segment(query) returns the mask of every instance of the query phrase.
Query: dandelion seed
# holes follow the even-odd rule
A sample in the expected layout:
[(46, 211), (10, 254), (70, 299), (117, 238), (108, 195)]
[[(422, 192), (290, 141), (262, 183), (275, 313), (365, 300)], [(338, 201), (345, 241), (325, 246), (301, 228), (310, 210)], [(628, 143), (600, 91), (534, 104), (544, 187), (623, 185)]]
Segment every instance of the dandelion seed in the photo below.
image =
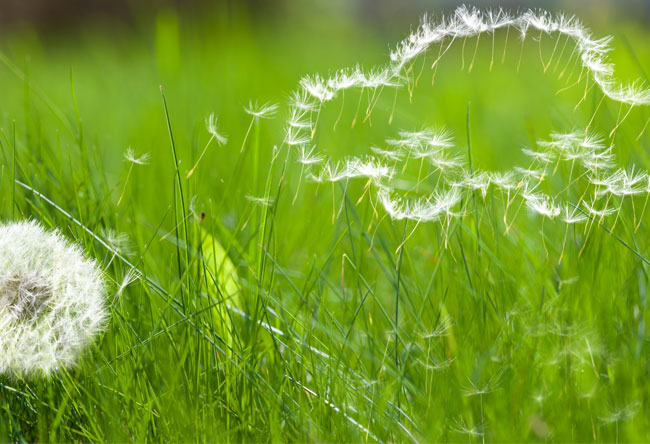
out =
[(476, 173), (472, 175), (468, 175), (463, 181), (460, 185), (464, 186), (472, 190), (480, 190), (482, 196), (484, 199), (487, 195), (487, 192), (490, 185), (491, 181), (490, 175), (486, 172), (482, 172), (480, 173)]
[(595, 174), (599, 174), (614, 167), (614, 156), (609, 152), (598, 152), (600, 153), (595, 153), (582, 159), (582, 163), (584, 167), (588, 169), (591, 173)]
[(311, 76), (307, 75), (301, 79), (300, 84), (304, 91), (314, 98), (321, 102), (325, 102), (330, 100), (334, 98), (335, 92), (328, 87), (327, 83), (320, 75), (316, 74), (317, 75)]
[(452, 365), (456, 358), (446, 358), (448, 359), (440, 360), (436, 359), (432, 359), (427, 362), (421, 360), (417, 361), (427, 370), (439, 371), (448, 368)]
[(612, 409), (608, 412), (606, 416), (600, 418), (601, 422), (605, 424), (609, 424), (614, 423), (616, 427), (616, 441), (618, 444), (619, 432), (619, 423), (627, 421), (633, 418), (638, 412), (641, 406), (641, 402), (634, 402), (624, 406)]
[(387, 144), (398, 147), (414, 149), (428, 146), (436, 148), (450, 148), (454, 146), (453, 137), (450, 131), (445, 129), (436, 130), (427, 128), (417, 131), (399, 131), (400, 139), (390, 139), (386, 140)]
[(364, 76), (359, 66), (356, 66), (355, 68), (347, 70), (339, 70), (336, 75), (327, 81), (327, 85), (331, 90), (338, 91), (349, 89), (349, 88), (361, 86), (365, 82)]
[(521, 150), (524, 154), (542, 163), (548, 163), (552, 162), (555, 158), (555, 153), (548, 151), (543, 152), (535, 151), (525, 148)]
[(393, 87), (397, 87), (401, 86), (401, 82), (398, 79), (394, 78), (390, 70), (386, 69), (378, 69), (376, 68), (365, 74), (360, 74), (363, 81), (363, 87), (366, 88), (375, 89), (384, 86)]
[(480, 437), (484, 435), (483, 428), (481, 424), (476, 425), (472, 427), (469, 427), (462, 418), (460, 420), (456, 420), (456, 426), (450, 429), (456, 433), (465, 434), (471, 437)]
[(463, 396), (469, 397), (476, 396), (480, 396), (494, 392), (500, 389), (496, 380), (499, 376), (491, 378), (486, 384), (481, 386), (475, 385), (470, 379), (469, 382), (470, 386), (461, 390)]
[(439, 320), (436, 327), (433, 331), (425, 333), (426, 334), (420, 335), (424, 338), (435, 338), (444, 337), (448, 336), (451, 329), (453, 325), (453, 321), (450, 316), (446, 316)]
[(128, 172), (124, 184), (123, 190), (118, 200), (117, 205), (119, 206), (122, 202), (131, 173), (134, 165), (144, 165), (148, 164), (149, 158), (148, 152), (137, 158), (134, 151), (131, 147), (128, 147), (124, 155), (125, 160), (130, 163)]
[(328, 169), (327, 174), (328, 181), (335, 182), (345, 179), (365, 177), (377, 182), (383, 179), (389, 179), (393, 176), (391, 169), (376, 159), (368, 157), (366, 158), (352, 158), (346, 159), (342, 167), (337, 166), (332, 169)]
[(300, 110), (304, 112), (310, 112), (315, 110), (319, 105), (309, 96), (307, 92), (301, 89), (302, 90), (295, 91), (291, 96), (289, 100), (292, 108)]
[(503, 173), (499, 172), (492, 172), (488, 173), (489, 182), (493, 184), (498, 188), (504, 191), (510, 191), (516, 187), (516, 181), (514, 173), (511, 171)]
[(228, 139), (224, 134), (220, 133), (217, 123), (217, 117), (213, 112), (206, 118), (205, 122), (207, 131), (212, 135), (219, 145), (223, 145), (227, 143)]
[(442, 216), (455, 216), (451, 209), (458, 204), (462, 197), (460, 190), (455, 187), (443, 192), (438, 192), (428, 198), (424, 198), (408, 200), (404, 200), (392, 197), (390, 191), (385, 188), (380, 188), (377, 194), (378, 199), (382, 204), (387, 213), (395, 220), (400, 220), (407, 219), (419, 222), (435, 221), (439, 220)]
[(205, 122), (206, 128), (211, 137), (206, 144), (195, 164), (186, 175), (186, 179), (188, 179), (193, 175), (197, 168), (200, 162), (203, 158), (213, 140), (216, 140), (217, 144), (222, 145), (226, 144), (228, 140), (227, 136), (224, 135), (219, 132), (217, 124), (217, 118), (213, 112), (210, 115), (206, 117)]
[(303, 132), (300, 128), (296, 128), (290, 125), (286, 130), (285, 137), (285, 142), (290, 146), (299, 146), (308, 144), (310, 141), (310, 136), (303, 133)]
[(549, 196), (535, 195), (531, 195), (526, 197), (526, 204), (530, 209), (539, 214), (545, 217), (552, 218), (559, 216), (561, 212), (561, 208), (554, 204), (553, 200)]
[(520, 167), (516, 167), (515, 166), (514, 171), (518, 173), (525, 179), (535, 179), (539, 181), (541, 181), (544, 177), (546, 173), (543, 171), (538, 170), (534, 169), (525, 169)]
[(252, 195), (245, 195), (246, 199), (254, 203), (255, 204), (262, 206), (271, 206), (273, 203), (273, 199), (269, 198), (250, 196)]
[(427, 158), (432, 165), (438, 170), (445, 173), (449, 172), (453, 170), (458, 170), (462, 168), (464, 164), (464, 160), (459, 157), (450, 157), (444, 152), (440, 151), (436, 151), (427, 155)]
[(257, 119), (268, 119), (274, 116), (278, 109), (278, 104), (276, 104), (269, 102), (260, 105), (256, 102), (249, 102), (248, 106), (244, 108), (245, 112), (250, 115)]
[(304, 165), (310, 165), (317, 164), (321, 163), (325, 161), (325, 156), (315, 153), (316, 147), (314, 146), (308, 149), (306, 145), (300, 146), (300, 150), (298, 162)]
[(117, 293), (117, 296), (122, 295), (125, 289), (141, 277), (140, 271), (135, 268), (131, 268), (124, 276), (122, 281), (119, 286)]
[(130, 240), (128, 234), (124, 233), (119, 233), (112, 229), (102, 228), (100, 230), (101, 236), (110, 247), (114, 251), (118, 252), (124, 256), (128, 256), (132, 254), (132, 249), (130, 244)]
[(546, 399), (546, 395), (545, 395), (543, 390), (541, 389), (539, 389), (537, 393), (531, 396), (531, 397), (536, 403), (541, 405), (544, 401)]
[(124, 156), (127, 161), (132, 163), (135, 164), (141, 165), (145, 165), (149, 163), (150, 156), (148, 153), (144, 153), (142, 156), (138, 157), (137, 158), (134, 151), (130, 146), (125, 153)]
[(623, 169), (620, 169), (604, 179), (599, 180), (595, 179), (592, 183), (605, 187), (605, 189), (599, 190), (598, 195), (609, 194), (620, 196), (633, 195), (642, 193), (645, 191), (645, 187), (648, 177), (647, 173), (635, 173), (633, 168), (630, 172)]
[(600, 418), (601, 421), (606, 424), (609, 424), (628, 420), (634, 417), (637, 413), (641, 406), (640, 402), (634, 402), (618, 408), (613, 408), (608, 411), (606, 416)]
[(311, 131), (312, 126), (311, 122), (307, 119), (308, 115), (308, 112), (304, 110), (297, 108), (291, 109), (291, 114), (288, 123), (289, 126), (298, 130), (303, 129), (310, 129)]
[(403, 159), (404, 155), (401, 151), (391, 150), (385, 150), (374, 146), (369, 149), (379, 156), (389, 159), (393, 161), (399, 161)]
[(0, 228), (0, 351), (0, 373), (18, 375), (47, 375), (74, 364), (83, 350), (103, 328), (108, 316), (105, 300), (105, 294), (100, 271), (95, 261), (85, 258), (78, 246), (71, 244), (58, 233), (46, 231), (34, 221), (3, 224)]
[(562, 219), (565, 223), (570, 224), (576, 224), (588, 221), (588, 218), (585, 214), (575, 207), (573, 207), (567, 205), (567, 206), (563, 207), (561, 214)]

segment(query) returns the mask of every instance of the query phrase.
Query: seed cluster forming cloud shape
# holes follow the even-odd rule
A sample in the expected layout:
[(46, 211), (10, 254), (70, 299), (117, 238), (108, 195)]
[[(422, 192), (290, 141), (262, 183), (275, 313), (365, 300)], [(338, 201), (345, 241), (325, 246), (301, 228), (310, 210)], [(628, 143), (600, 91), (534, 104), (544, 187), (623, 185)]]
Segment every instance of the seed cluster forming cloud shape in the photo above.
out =
[(84, 257), (79, 247), (71, 244), (56, 232), (48, 232), (34, 221), (0, 225), (0, 374), (19, 375), (46, 375), (73, 364), (83, 350), (103, 327), (107, 318), (104, 289), (100, 271), (95, 262)]
[[(523, 206), (547, 218), (560, 220), (569, 224), (581, 223), (602, 218), (617, 213), (624, 196), (645, 195), (645, 201), (634, 219), (640, 219), (650, 194), (650, 177), (648, 173), (616, 168), (612, 136), (634, 107), (650, 105), (650, 90), (638, 82), (624, 85), (615, 78), (613, 65), (608, 59), (611, 37), (596, 39), (576, 18), (542, 11), (528, 11), (514, 16), (501, 10), (481, 12), (477, 9), (463, 6), (437, 23), (424, 18), (422, 24), (392, 51), (388, 65), (365, 71), (359, 67), (340, 70), (327, 79), (319, 75), (305, 76), (293, 95), (284, 142), (295, 150), (297, 160), (312, 179), (321, 182), (335, 182), (357, 178), (365, 179), (373, 192), (373, 204), (379, 204), (393, 220), (407, 219), (419, 222), (449, 220), (465, 213), (461, 205), (466, 191), (479, 191), (484, 198), (489, 193), (498, 193), (505, 205), (504, 221), (508, 227), (508, 210), (512, 208), (513, 218)], [(367, 155), (333, 162), (312, 143), (318, 128), (319, 115), (325, 106), (347, 90), (357, 89), (368, 96), (367, 117), (385, 90), (405, 87), (412, 96), (416, 81), (413, 68), (415, 60), (429, 52), (433, 54), (431, 68), (435, 69), (440, 60), (454, 43), (485, 34), (492, 35), (500, 29), (518, 33), (522, 40), (533, 33), (541, 39), (543, 35), (559, 35), (575, 45), (570, 57), (574, 57), (581, 73), (575, 85), (585, 82), (585, 95), (596, 86), (603, 96), (624, 108), (608, 138), (593, 133), (588, 129), (566, 133), (554, 133), (537, 143), (537, 150), (523, 149), (532, 161), (529, 165), (503, 173), (475, 171), (467, 161), (453, 153), (454, 138), (445, 130), (400, 131), (382, 147), (369, 147)], [(419, 161), (439, 177), (434, 190), (425, 195), (413, 198), (398, 195), (390, 183), (408, 161)], [(544, 191), (544, 183), (555, 174), (562, 163), (567, 163), (571, 173), (567, 186), (579, 187), (579, 199), (565, 202), (561, 193), (551, 195)], [(491, 53), (494, 59), (494, 39)]]

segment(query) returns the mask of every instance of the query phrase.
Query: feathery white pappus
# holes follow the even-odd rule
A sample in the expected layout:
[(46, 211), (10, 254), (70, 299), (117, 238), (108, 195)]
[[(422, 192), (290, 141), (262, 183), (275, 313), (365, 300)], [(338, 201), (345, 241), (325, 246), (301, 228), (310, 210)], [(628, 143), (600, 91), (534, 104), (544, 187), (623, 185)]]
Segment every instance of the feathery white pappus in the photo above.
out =
[(82, 351), (105, 325), (108, 315), (105, 299), (105, 292), (100, 270), (94, 260), (86, 258), (78, 246), (69, 242), (57, 231), (47, 231), (34, 221), (0, 224), (0, 373), (11, 375), (48, 375), (62, 368), (73, 365)]

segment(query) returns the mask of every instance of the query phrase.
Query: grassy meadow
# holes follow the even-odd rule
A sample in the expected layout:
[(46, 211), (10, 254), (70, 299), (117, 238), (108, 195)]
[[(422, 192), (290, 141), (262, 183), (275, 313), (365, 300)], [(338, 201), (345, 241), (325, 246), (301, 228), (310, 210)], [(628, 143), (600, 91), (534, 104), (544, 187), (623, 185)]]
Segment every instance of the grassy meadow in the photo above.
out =
[[(236, 8), (189, 15), (163, 9), (127, 26), (103, 21), (83, 24), (66, 33), (46, 33), (24, 25), (5, 30), (0, 48), (0, 214), (2, 221), (34, 219), (76, 241), (104, 270), (111, 316), (106, 329), (75, 365), (49, 377), (0, 376), (0, 441), (167, 442), (367, 442), (650, 442), (650, 333), (648, 329), (650, 270), (650, 212), (645, 181), (635, 193), (606, 195), (602, 218), (580, 203), (594, 192), (595, 177), (569, 161), (551, 161), (538, 190), (566, 202), (579, 224), (548, 217), (522, 199), (516, 182), (511, 194), (466, 182), (450, 212), (435, 221), (391, 217), (368, 178), (329, 179), (300, 158), (286, 131), (303, 75), (333, 76), (337, 69), (359, 65), (362, 72), (389, 63), (389, 54), (419, 23), (381, 28), (345, 16), (313, 17), (298, 10), (264, 21)], [(447, 46), (436, 45), (407, 69), (408, 85), (375, 91), (349, 90), (305, 113), (313, 128), (304, 144), (333, 165), (369, 155), (403, 132), (445, 127), (449, 153), (472, 176), (480, 170), (503, 174), (533, 167), (522, 147), (540, 152), (554, 134), (588, 130), (609, 155), (612, 167), (638, 173), (650, 170), (650, 107), (621, 105), (605, 96), (583, 72), (571, 40), (533, 30), (523, 41), (512, 28), (452, 42), (433, 69), (430, 64)], [(615, 77), (626, 84), (650, 73), (650, 33), (639, 24), (620, 21), (593, 26), (594, 38), (614, 35), (610, 60), (616, 65)], [(403, 199), (432, 196), (445, 180), (444, 173), (415, 158), (401, 160), (388, 189)], [(245, 112), (266, 103), (278, 105), (260, 118)]]

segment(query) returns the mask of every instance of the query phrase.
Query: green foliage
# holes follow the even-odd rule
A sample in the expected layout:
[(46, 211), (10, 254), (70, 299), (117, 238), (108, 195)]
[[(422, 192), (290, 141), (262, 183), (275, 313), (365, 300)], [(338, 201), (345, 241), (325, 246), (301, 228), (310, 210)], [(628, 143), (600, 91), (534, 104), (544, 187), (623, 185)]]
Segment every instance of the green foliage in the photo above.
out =
[[(308, 17), (282, 29), (251, 23), (241, 11), (187, 18), (168, 10), (132, 29), (81, 28), (67, 37), (45, 37), (27, 30), (10, 31), (5, 41), (0, 64), (0, 216), (3, 220), (34, 218), (72, 238), (103, 266), (110, 289), (111, 323), (78, 365), (48, 380), (25, 380), (0, 376), (0, 441), (469, 441), (650, 441), (650, 408), (648, 307), (650, 211), (641, 216), (642, 197), (624, 200), (617, 220), (568, 227), (514, 207), (504, 220), (503, 202), (496, 194), (463, 200), (467, 213), (447, 224), (392, 221), (367, 194), (364, 182), (313, 183), (282, 144), (288, 97), (302, 75), (351, 65), (385, 63), (386, 43), (397, 39), (344, 20), (313, 31)], [(581, 108), (573, 110), (584, 89), (556, 94), (565, 84), (554, 64), (546, 75), (540, 67), (540, 53), (548, 57), (555, 41), (545, 36), (540, 46), (497, 35), (495, 45), (506, 56), (491, 67), (491, 39), (467, 40), (467, 55), (481, 44), (472, 72), (461, 71), (462, 41), (450, 51), (432, 86), (428, 77), (413, 100), (401, 95), (392, 115), (393, 96), (383, 96), (372, 119), (353, 125), (359, 95), (350, 94), (322, 113), (317, 143), (331, 159), (341, 159), (400, 130), (443, 124), (453, 131), (459, 156), (467, 155), (465, 133), (470, 130), (472, 164), (484, 170), (509, 170), (523, 159), (519, 149), (552, 132), (584, 128), (600, 105), (592, 129), (607, 136), (621, 110), (590, 89)], [(650, 116), (650, 110), (638, 107), (627, 118), (612, 137), (619, 165), (648, 170), (650, 134), (640, 133)], [(630, 46), (617, 45), (614, 57), (624, 78), (639, 78), (650, 57), (647, 31), (619, 23), (595, 34), (624, 33)], [(253, 120), (241, 107), (255, 99), (282, 103), (278, 118)], [(203, 119), (213, 111), (229, 140), (225, 146), (210, 143)], [(135, 164), (122, 156), (130, 146), (139, 155), (150, 153), (149, 164)], [(134, 268), (140, 278), (124, 287)], [(567, 179), (572, 171), (558, 169), (558, 176)], [(162, 84), (168, 108), (164, 106), (158, 85)], [(471, 126), (466, 118), (471, 100)]]

